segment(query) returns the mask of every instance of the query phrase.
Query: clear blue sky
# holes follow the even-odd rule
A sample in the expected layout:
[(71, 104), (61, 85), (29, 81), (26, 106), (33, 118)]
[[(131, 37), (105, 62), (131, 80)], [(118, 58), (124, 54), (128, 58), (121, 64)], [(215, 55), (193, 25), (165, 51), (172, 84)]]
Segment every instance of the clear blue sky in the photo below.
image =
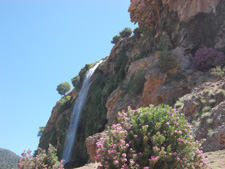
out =
[(71, 82), (71, 78), (77, 75), (82, 67), (86, 64), (95, 62), (109, 55), (112, 47), (111, 41), (113, 36), (117, 35), (120, 31), (126, 27), (131, 27), (133, 30), (136, 26), (131, 23), (128, 11), (130, 0), (0, 0), (0, 76), (1, 80), (0, 85), (0, 148), (8, 149), (19, 155), (25, 150), (29, 148), (33, 151), (37, 148), (39, 140), (37, 134), (40, 126), (45, 126), (51, 114), (51, 110), (60, 97), (56, 90), (57, 85), (62, 82), (67, 81)]

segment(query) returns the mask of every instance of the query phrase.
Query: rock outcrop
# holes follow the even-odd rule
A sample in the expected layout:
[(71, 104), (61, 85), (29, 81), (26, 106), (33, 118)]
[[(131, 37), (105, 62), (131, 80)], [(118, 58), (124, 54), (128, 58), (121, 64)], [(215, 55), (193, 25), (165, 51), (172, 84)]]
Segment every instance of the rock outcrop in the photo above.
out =
[(218, 150), (225, 149), (225, 91), (225, 79), (224, 79), (214, 82), (203, 83), (202, 85), (198, 87), (193, 89), (191, 93), (180, 98), (176, 104), (179, 108), (180, 106), (179, 111), (184, 113), (187, 119), (194, 127), (194, 133), (195, 137), (199, 140), (205, 138), (206, 138), (206, 142), (203, 145), (204, 151), (213, 151)]
[(161, 15), (162, 11), (166, 8), (168, 8), (170, 13), (171, 12), (176, 12), (179, 18), (179, 21), (183, 21), (187, 22), (195, 16), (200, 13), (216, 13), (216, 8), (219, 2), (219, 0), (171, 0), (131, 0), (131, 4), (128, 11), (130, 12), (131, 16), (131, 21), (137, 23), (145, 23), (146, 25), (153, 26), (157, 21), (161, 19)]
[(96, 162), (95, 156), (96, 156), (97, 147), (96, 144), (100, 139), (105, 137), (107, 134), (107, 132), (101, 132), (103, 133), (99, 133), (92, 135), (94, 136), (90, 136), (85, 140), (86, 148), (87, 146), (87, 151), (90, 156), (91, 160), (93, 163)]

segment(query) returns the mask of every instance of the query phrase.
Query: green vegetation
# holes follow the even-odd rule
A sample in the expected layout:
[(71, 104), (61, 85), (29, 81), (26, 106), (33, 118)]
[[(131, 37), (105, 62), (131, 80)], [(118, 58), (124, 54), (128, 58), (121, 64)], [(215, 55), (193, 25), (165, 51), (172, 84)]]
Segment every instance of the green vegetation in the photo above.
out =
[(114, 36), (112, 41), (111, 42), (112, 44), (116, 44), (122, 39), (121, 36), (117, 35), (115, 36)]
[(144, 76), (146, 71), (143, 69), (139, 69), (131, 78), (128, 85), (128, 89), (127, 90), (132, 93), (137, 94), (138, 94), (143, 91), (145, 80), (145, 76)]
[(45, 127), (39, 127), (39, 131), (37, 135), (39, 137), (41, 137), (45, 129)]
[(212, 108), (209, 106), (205, 106), (202, 110), (203, 112), (207, 112), (211, 110)]
[(210, 137), (214, 136), (212, 135), (215, 134), (216, 132), (218, 132), (213, 129), (209, 129), (207, 135)]
[(73, 85), (76, 89), (80, 89), (82, 87), (79, 85), (82, 85), (78, 82), (80, 82), (80, 76), (79, 75), (75, 76), (73, 79), (72, 77), (72, 81), (71, 79)]
[(84, 68), (82, 68), (82, 69), (79, 74), (80, 75), (78, 75), (71, 79), (71, 81), (73, 85), (73, 87), (75, 87), (78, 92), (81, 88), (87, 72), (88, 72), (88, 70), (92, 68), (96, 63), (92, 63), (94, 64), (86, 64)]
[(167, 51), (171, 49), (172, 47), (172, 43), (168, 34), (165, 33), (161, 36), (160, 37), (157, 42), (157, 50), (162, 51)]
[(140, 38), (142, 35), (143, 37), (142, 31), (140, 27), (136, 27), (133, 32), (135, 37)]
[(149, 29), (149, 27), (148, 27), (144, 24), (143, 23), (140, 27), (141, 37), (144, 39), (146, 39), (154, 37), (156, 33), (156, 31), (153, 27), (153, 29)]
[(120, 32), (119, 33), (121, 38), (125, 38), (131, 36), (132, 32), (132, 29), (127, 27), (125, 28), (124, 29), (124, 30)]
[(71, 90), (71, 86), (69, 82), (64, 82), (62, 83), (61, 83), (58, 85), (56, 90), (57, 90), (60, 95), (65, 96), (65, 94)]
[(3, 169), (17, 169), (18, 162), (20, 158), (19, 156), (12, 152), (8, 150), (0, 148), (0, 168)]
[(174, 106), (175, 109), (177, 109), (183, 106), (185, 104), (183, 102), (179, 101), (177, 101)]
[(162, 52), (158, 52), (159, 63), (158, 61), (159, 66), (162, 71), (167, 72), (167, 71), (172, 69), (176, 67), (177, 66), (176, 61), (176, 55), (172, 54), (172, 51), (160, 51)]
[(136, 110), (132, 110), (128, 108), (128, 112), (118, 112), (118, 124), (114, 124), (109, 130), (109, 134), (104, 138), (101, 139), (97, 144), (98, 149), (96, 159), (100, 162), (101, 166), (98, 168), (133, 168), (156, 169), (192, 168), (204, 169), (208, 168), (207, 160), (205, 158), (203, 152), (200, 151), (201, 147), (200, 141), (195, 141), (192, 135), (193, 133), (190, 125), (186, 120), (183, 113), (181, 114), (168, 106), (161, 105), (156, 107), (152, 106), (144, 108), (142, 107)]
[(21, 169), (42, 169), (46, 168), (51, 169), (64, 169), (63, 165), (63, 161), (59, 162), (58, 159), (57, 155), (56, 157), (56, 151), (57, 151), (50, 143), (47, 152), (46, 151), (41, 149), (42, 148), (38, 148), (37, 153), (37, 154), (34, 158), (31, 154), (31, 151), (29, 150), (26, 152), (25, 150), (22, 154), (22, 157), (24, 157), (20, 159), (18, 165), (20, 168)]
[(221, 68), (221, 66), (216, 66), (216, 68), (212, 68), (211, 70), (211, 74), (217, 76), (221, 78), (224, 76), (225, 71), (225, 67)]
[(60, 113), (67, 109), (71, 107), (71, 101), (70, 103), (71, 97), (72, 96), (66, 96), (60, 99), (58, 105), (57, 103), (58, 113)]
[(206, 103), (206, 99), (204, 98), (202, 98), (200, 99), (201, 103), (205, 104)]

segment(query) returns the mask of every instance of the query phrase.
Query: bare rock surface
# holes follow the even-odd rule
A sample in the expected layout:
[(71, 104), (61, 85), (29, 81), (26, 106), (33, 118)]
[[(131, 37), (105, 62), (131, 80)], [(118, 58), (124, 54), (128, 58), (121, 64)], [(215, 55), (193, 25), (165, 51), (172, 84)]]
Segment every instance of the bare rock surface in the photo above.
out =
[(188, 21), (198, 14), (201, 13), (216, 13), (216, 7), (218, 4), (219, 0), (131, 0), (131, 3), (128, 11), (130, 12), (131, 16), (131, 21), (137, 23), (144, 23), (147, 25), (152, 26), (152, 24), (154, 24), (160, 19), (161, 13), (164, 9), (164, 8), (168, 7), (170, 12), (171, 11), (176, 12), (178, 15), (180, 21)]
[(194, 134), (196, 139), (200, 140), (206, 137), (206, 141), (203, 145), (204, 151), (212, 151), (225, 149), (225, 91), (225, 79), (224, 79), (214, 82), (203, 83), (202, 85), (194, 89), (193, 89), (191, 93), (180, 98), (176, 105), (181, 106), (178, 111), (185, 113), (186, 117), (190, 123), (194, 126)]

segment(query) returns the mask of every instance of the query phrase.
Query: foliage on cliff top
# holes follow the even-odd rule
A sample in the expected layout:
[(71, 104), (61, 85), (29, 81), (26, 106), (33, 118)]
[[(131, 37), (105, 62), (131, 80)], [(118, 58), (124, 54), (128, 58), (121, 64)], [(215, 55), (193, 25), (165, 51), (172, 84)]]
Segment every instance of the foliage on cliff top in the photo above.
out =
[(71, 81), (73, 85), (73, 87), (75, 87), (78, 92), (81, 88), (87, 72), (88, 72), (88, 70), (92, 68), (97, 62), (92, 64), (87, 64), (83, 67), (79, 73), (80, 74), (76, 76), (71, 79)]
[(63, 82), (58, 85), (56, 90), (57, 90), (60, 95), (65, 96), (65, 94), (71, 90), (71, 86), (69, 82)]
[(131, 36), (132, 33), (132, 29), (127, 27), (125, 28), (120, 32), (119, 33), (121, 37), (121, 38), (125, 38)]
[(128, 112), (119, 113), (118, 124), (113, 125), (109, 131), (109, 135), (97, 143), (98, 148), (96, 157), (101, 164), (100, 168), (122, 168), (126, 169), (133, 168), (156, 169), (161, 168), (170, 169), (179, 168), (208, 168), (207, 160), (204, 156), (203, 152), (200, 149), (201, 143), (193, 140), (191, 127), (185, 119), (184, 114), (181, 114), (168, 106), (161, 106), (156, 107), (152, 106), (135, 110), (128, 109)]

